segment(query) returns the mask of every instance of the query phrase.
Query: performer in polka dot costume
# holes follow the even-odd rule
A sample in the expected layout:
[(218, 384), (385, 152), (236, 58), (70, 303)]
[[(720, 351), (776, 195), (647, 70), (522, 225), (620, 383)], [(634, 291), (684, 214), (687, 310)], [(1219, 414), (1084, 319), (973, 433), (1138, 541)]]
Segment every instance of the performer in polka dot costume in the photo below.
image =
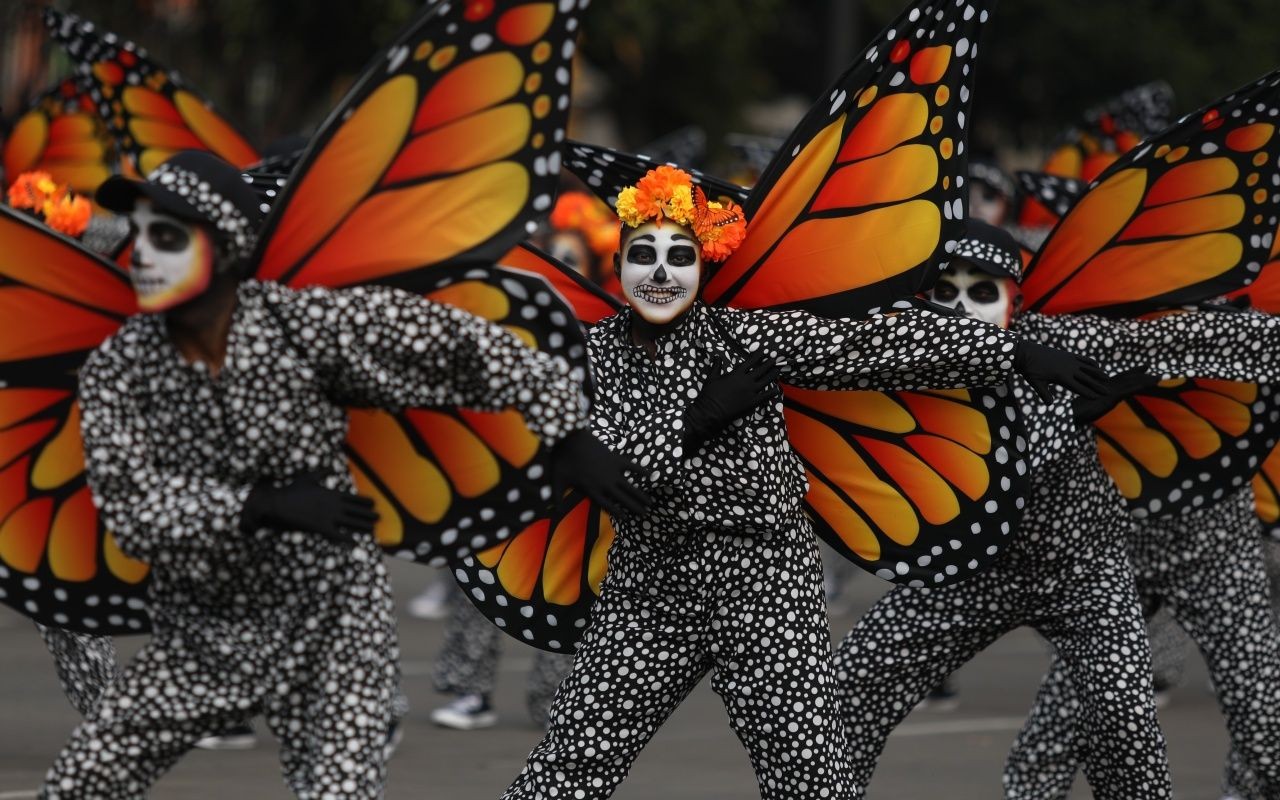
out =
[[(1251, 486), (1216, 504), (1181, 516), (1145, 519), (1133, 526), (1128, 548), (1141, 600), (1149, 607), (1162, 603), (1202, 651), (1209, 669), (1211, 682), (1226, 720), (1232, 743), (1231, 774), (1248, 777), (1237, 779), (1235, 790), (1240, 800), (1266, 800), (1280, 795), (1280, 633), (1270, 603), (1269, 580), (1264, 566), (1262, 533)], [(1067, 797), (1080, 762), (1084, 761), (1093, 743), (1079, 731), (1080, 703), (1070, 669), (1055, 656), (1031, 714), (1015, 742), (1003, 775), (1008, 800), (1050, 800)]]
[[(637, 463), (653, 503), (647, 514), (613, 515), (616, 533), (602, 589), (573, 665), (552, 705), (549, 729), (504, 798), (605, 798), (611, 795), (650, 738), (705, 674), (724, 702), (731, 726), (749, 754), (764, 799), (847, 798), (852, 795), (844, 730), (836, 698), (819, 551), (810, 523), (801, 509), (807, 481), (788, 441), (777, 382), (815, 389), (894, 389), (988, 385), (1005, 380), (1017, 365), (1033, 374), (1078, 385), (1084, 362), (1046, 349), (1025, 350), (1014, 335), (970, 319), (918, 309), (856, 321), (822, 319), (805, 313), (711, 308), (696, 301), (714, 243), (742, 240), (741, 211), (731, 203), (720, 209), (679, 202), (689, 196), (690, 177), (662, 166), (619, 196), (618, 213), (626, 225), (616, 268), (630, 308), (601, 322), (590, 331), (589, 352), (598, 387), (592, 411), (592, 431), (614, 451)], [(662, 208), (660, 223), (638, 209)]]
[[(1150, 651), (1126, 546), (1134, 525), (1098, 458), (1092, 430), (1074, 420), (1072, 399), (1060, 391), (1046, 404), (1022, 381), (1015, 381), (1015, 391), (1023, 404), (1031, 441), (1032, 488), (1021, 530), (1005, 558), (988, 571), (957, 585), (941, 588), (894, 588), (872, 607), (837, 647), (835, 661), (852, 750), (854, 782), (866, 786), (888, 735), (930, 689), (1001, 636), (1018, 627), (1030, 625), (1048, 639), (1075, 679), (1081, 706), (1077, 719), (1078, 733), (1091, 743), (1082, 765), (1096, 799), (1169, 798), (1171, 789), (1164, 740), (1156, 719), (1152, 694)], [(1157, 377), (1201, 375), (1236, 380), (1274, 380), (1280, 355), (1280, 329), (1263, 316), (1216, 312), (1174, 315), (1147, 322), (1018, 313), (1016, 244), (1008, 232), (971, 220), (968, 236), (978, 243), (960, 245), (973, 256), (951, 263), (933, 291), (934, 301), (964, 308), (970, 316), (996, 315), (1020, 337), (1092, 357), (1114, 372), (1141, 369)], [(979, 255), (996, 243), (1008, 256), (988, 260)]]
[(553, 443), (586, 438), (583, 392), (549, 356), (529, 349), (506, 330), (458, 310), (386, 287), (293, 290), (277, 284), (240, 279), (253, 242), (258, 200), (234, 167), (206, 153), (184, 152), (169, 160), (145, 182), (112, 178), (97, 192), (100, 205), (130, 216), (138, 231), (131, 274), (141, 310), (95, 351), (80, 373), (80, 397), (88, 479), (100, 514), (126, 553), (150, 564), (152, 638), (103, 696), (50, 769), (42, 798), (138, 798), (201, 737), (225, 729), (259, 708), (280, 743), (285, 781), (299, 798), (380, 797), (385, 778), (384, 757), (396, 680), (397, 645), (388, 575), (370, 531), (376, 518), (370, 501), (355, 494), (343, 447), (349, 405), (390, 409), (456, 404), (482, 409), (517, 407), (540, 438)]

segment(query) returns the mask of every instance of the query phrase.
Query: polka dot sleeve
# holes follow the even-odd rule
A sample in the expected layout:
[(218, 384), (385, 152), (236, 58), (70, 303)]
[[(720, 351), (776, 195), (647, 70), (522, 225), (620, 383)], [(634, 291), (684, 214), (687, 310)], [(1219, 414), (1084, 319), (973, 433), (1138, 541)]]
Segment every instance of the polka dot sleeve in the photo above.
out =
[(957, 316), (945, 315), (922, 309), (873, 316), (864, 320), (832, 320), (801, 312), (769, 312), (726, 309), (722, 311), (740, 342), (749, 350), (762, 349), (778, 363), (783, 382), (803, 388), (889, 391), (922, 388), (945, 389), (999, 384), (1008, 378), (1012, 370), (1017, 337), (992, 325)]
[(587, 424), (586, 401), (580, 385), (571, 380), (567, 363), (530, 348), (505, 329), (459, 309), (388, 287), (363, 287), (339, 291), (312, 289), (300, 292), (269, 284), (267, 299), (290, 329), (290, 337), (312, 362), (323, 367), (334, 400), (341, 405), (399, 410), (403, 408), (452, 406), (494, 411), (515, 406), (542, 441), (551, 444)]
[(1030, 313), (1019, 314), (1018, 329), (1028, 339), (1095, 359), (1106, 370), (1115, 373), (1131, 369), (1142, 369), (1161, 379), (1198, 377), (1274, 384), (1280, 377), (1280, 319), (1263, 314), (1247, 312), (1196, 311), (1170, 314), (1149, 320), (1112, 319), (1094, 315), (1046, 315)]
[(140, 393), (130, 383), (129, 363), (112, 351), (110, 340), (87, 360), (79, 375), (81, 430), (86, 458), (86, 474), (95, 504), (106, 527), (112, 531), (122, 551), (128, 556), (199, 577), (210, 570), (211, 555), (239, 550), (242, 545), (238, 525), (240, 511), (251, 487), (163, 470), (157, 466), (146, 431), (147, 417), (136, 407), (133, 398)]

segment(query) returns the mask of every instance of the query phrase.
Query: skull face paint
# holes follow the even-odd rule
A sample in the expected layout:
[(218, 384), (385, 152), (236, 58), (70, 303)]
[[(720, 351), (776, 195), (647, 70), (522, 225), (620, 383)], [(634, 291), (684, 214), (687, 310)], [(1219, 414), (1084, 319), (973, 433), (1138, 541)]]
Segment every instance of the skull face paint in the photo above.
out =
[(208, 288), (213, 273), (214, 247), (210, 233), (201, 226), (155, 211), (148, 200), (140, 199), (129, 216), (137, 232), (130, 264), (130, 274), (138, 299), (139, 310), (146, 312), (161, 312), (169, 310), (197, 297)]
[(937, 280), (930, 293), (931, 300), (940, 305), (958, 309), (970, 318), (1007, 328), (1018, 306), (1020, 293), (1013, 278), (998, 277), (979, 270), (965, 260), (957, 260), (950, 263)]
[(703, 265), (699, 243), (690, 230), (668, 220), (661, 225), (651, 222), (638, 226), (627, 239), (620, 257), (619, 278), (626, 298), (634, 309), (645, 321), (658, 326), (666, 325), (678, 319), (691, 308), (697, 298)]

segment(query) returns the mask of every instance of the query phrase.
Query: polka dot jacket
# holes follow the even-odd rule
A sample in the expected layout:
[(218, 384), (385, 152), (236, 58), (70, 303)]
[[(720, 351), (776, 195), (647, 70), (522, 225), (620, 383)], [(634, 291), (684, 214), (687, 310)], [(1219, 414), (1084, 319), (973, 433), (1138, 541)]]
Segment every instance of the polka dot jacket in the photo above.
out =
[[(807, 490), (803, 470), (789, 443), (781, 403), (764, 404), (693, 453), (682, 452), (683, 414), (709, 376), (741, 362), (745, 351), (762, 351), (778, 365), (782, 382), (807, 389), (887, 390), (991, 385), (1005, 380), (1012, 370), (1017, 337), (996, 327), (968, 319), (917, 309), (860, 320), (831, 320), (800, 312), (770, 312), (708, 307), (699, 303), (674, 331), (658, 340), (654, 359), (631, 342), (630, 309), (601, 322), (592, 330), (588, 346), (597, 386), (592, 417), (593, 432), (612, 450), (631, 459), (644, 471), (639, 482), (655, 498), (649, 516), (681, 529), (721, 528), (758, 533), (774, 529), (794, 516)], [(619, 518), (620, 534), (636, 527), (633, 520)]]
[[(261, 479), (283, 480), (308, 470), (327, 474), (332, 487), (352, 488), (343, 450), (347, 405), (392, 409), (453, 404), (486, 410), (516, 405), (536, 433), (552, 443), (586, 422), (582, 393), (550, 358), (529, 349), (507, 331), (464, 312), (393, 289), (368, 287), (337, 291), (316, 288), (300, 291), (250, 280), (241, 285), (225, 365), (215, 379), (202, 364), (186, 364), (169, 340), (160, 315), (135, 315), (91, 356), (81, 373), (80, 390), (89, 484), (103, 519), (125, 553), (153, 565), (152, 611), (157, 627), (184, 619), (187, 601), (203, 606), (268, 606), (284, 600), (273, 588), (283, 571), (319, 571), (316, 538), (278, 534), (247, 536), (238, 532), (239, 511), (252, 485)], [(378, 554), (371, 541), (361, 548), (370, 559)]]

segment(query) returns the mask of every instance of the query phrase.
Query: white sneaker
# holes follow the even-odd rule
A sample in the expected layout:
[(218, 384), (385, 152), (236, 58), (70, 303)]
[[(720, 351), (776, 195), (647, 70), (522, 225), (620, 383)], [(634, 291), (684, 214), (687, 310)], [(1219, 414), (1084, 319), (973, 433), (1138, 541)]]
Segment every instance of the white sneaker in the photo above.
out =
[(202, 738), (195, 743), (196, 748), (210, 750), (244, 750), (251, 749), (256, 746), (257, 740), (253, 727), (246, 723), (228, 729), (220, 734)]
[(403, 731), (399, 719), (392, 722), (384, 748), (384, 761), (389, 761), (395, 753), (403, 737)]
[(458, 730), (473, 730), (493, 727), (497, 722), (497, 714), (490, 708), (487, 697), (478, 694), (462, 695), (450, 703), (434, 710), (430, 716), (433, 723), (442, 727)]
[(408, 602), (407, 609), (409, 615), (415, 618), (427, 620), (444, 620), (448, 614), (447, 600), (449, 587), (443, 580), (437, 579), (428, 585), (423, 591)]

